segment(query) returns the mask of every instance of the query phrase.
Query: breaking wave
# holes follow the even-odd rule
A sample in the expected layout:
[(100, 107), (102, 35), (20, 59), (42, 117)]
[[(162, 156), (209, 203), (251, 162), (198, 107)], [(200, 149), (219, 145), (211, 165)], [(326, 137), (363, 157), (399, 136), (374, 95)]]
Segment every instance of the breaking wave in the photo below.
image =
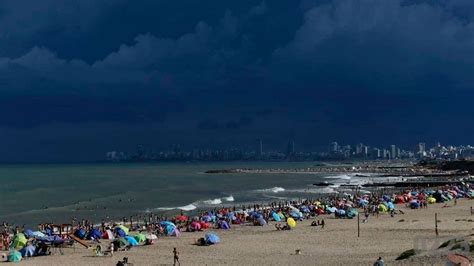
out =
[(232, 202), (235, 201), (234, 197), (231, 195), (227, 197), (224, 197), (223, 199), (228, 202)]
[(323, 178), (331, 179), (348, 180), (352, 179), (352, 176), (345, 174), (341, 175), (338, 175), (326, 176)]
[(274, 187), (270, 188), (257, 190), (259, 192), (270, 192), (277, 193), (285, 191), (285, 189), (281, 187)]
[(222, 202), (222, 200), (218, 198), (214, 199), (208, 200), (203, 201), (204, 204), (214, 205), (221, 204)]
[(178, 207), (164, 207), (156, 208), (159, 210), (168, 211), (177, 209), (185, 211), (189, 211), (193, 210), (197, 208), (194, 204), (189, 204), (184, 206)]

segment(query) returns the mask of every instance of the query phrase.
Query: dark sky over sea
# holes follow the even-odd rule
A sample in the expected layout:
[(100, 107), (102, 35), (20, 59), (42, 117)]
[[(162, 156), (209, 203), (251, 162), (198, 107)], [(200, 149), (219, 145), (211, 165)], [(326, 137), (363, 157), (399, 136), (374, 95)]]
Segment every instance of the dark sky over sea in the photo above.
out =
[(394, 143), (410, 149), (419, 141), (459, 144), (471, 143), (474, 135), (474, 107), (474, 0), (322, 0), (268, 1), (122, 0), (1, 0), (0, 8), (0, 161), (78, 161), (102, 159), (108, 150), (132, 150), (138, 144), (167, 150), (178, 143), (185, 149), (208, 147), (220, 148), (234, 146), (253, 147), (255, 138), (263, 139), (265, 149), (284, 149), (289, 138), (295, 139), (297, 150), (313, 150), (325, 148), (328, 142), (353, 143), (359, 142), (382, 146)]

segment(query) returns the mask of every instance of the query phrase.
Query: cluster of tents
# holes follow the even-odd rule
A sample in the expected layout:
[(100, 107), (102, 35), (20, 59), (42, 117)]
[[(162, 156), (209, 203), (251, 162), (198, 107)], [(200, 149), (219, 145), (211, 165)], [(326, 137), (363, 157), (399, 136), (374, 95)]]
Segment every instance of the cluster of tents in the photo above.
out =
[[(129, 229), (125, 226), (121, 225), (116, 225), (113, 229), (107, 228), (102, 233), (99, 229), (95, 228), (91, 229), (88, 233), (84, 228), (77, 228), (73, 235), (80, 239), (85, 240), (85, 239), (89, 240), (106, 239), (113, 240), (114, 248), (115, 249), (123, 248), (128, 246), (130, 247), (137, 246), (140, 244), (144, 244), (149, 245), (154, 244), (154, 241), (158, 238), (157, 235), (150, 233), (145, 234), (139, 233), (132, 235), (129, 234)], [(176, 227), (173, 223), (169, 222), (162, 222), (169, 231), (177, 232)]]
[(16, 262), (21, 261), (22, 258), (26, 257), (30, 257), (44, 255), (49, 255), (48, 247), (52, 245), (57, 246), (64, 244), (65, 240), (57, 236), (51, 235), (47, 235), (39, 231), (33, 231), (29, 229), (25, 229), (22, 233), (18, 233), (14, 235), (10, 243), (9, 247), (9, 251), (7, 255), (7, 261), (12, 262)]

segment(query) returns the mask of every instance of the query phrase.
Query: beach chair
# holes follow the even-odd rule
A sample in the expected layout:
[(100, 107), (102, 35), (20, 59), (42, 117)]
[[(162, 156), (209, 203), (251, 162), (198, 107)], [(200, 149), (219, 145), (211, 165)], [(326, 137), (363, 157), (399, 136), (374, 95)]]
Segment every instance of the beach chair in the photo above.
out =
[(51, 225), (52, 233), (53, 236), (57, 236), (61, 237), (61, 226), (59, 225)]
[(53, 254), (58, 252), (62, 255), (64, 254), (62, 250), (62, 248), (70, 246), (72, 246), (74, 242), (72, 240), (68, 239), (63, 239), (59, 236), (50, 236), (52, 237), (37, 238), (36, 240), (37, 242), (42, 244), (43, 246), (48, 248), (48, 251)]
[(60, 230), (60, 234), (61, 238), (65, 239), (69, 237), (69, 236), (73, 234), (73, 225), (71, 224), (62, 224)]
[(91, 245), (85, 241), (77, 237), (73, 234), (70, 234), (69, 237), (71, 239), (88, 249), (89, 247), (90, 249)]

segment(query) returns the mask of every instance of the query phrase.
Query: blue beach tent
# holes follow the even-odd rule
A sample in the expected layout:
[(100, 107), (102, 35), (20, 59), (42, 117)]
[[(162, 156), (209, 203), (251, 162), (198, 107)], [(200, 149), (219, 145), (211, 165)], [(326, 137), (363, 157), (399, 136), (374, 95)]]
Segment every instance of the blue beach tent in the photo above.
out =
[(206, 243), (210, 245), (219, 243), (220, 242), (220, 238), (214, 233), (210, 232), (212, 233), (209, 233), (205, 235), (205, 239)]

